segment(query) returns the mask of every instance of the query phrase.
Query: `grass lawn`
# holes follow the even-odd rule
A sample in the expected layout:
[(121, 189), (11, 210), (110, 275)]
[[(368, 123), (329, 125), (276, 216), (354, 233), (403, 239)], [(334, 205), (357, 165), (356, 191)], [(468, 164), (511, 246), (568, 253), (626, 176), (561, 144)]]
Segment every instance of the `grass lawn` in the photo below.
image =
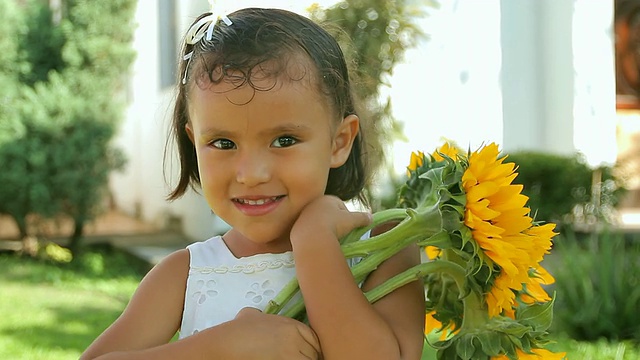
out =
[[(85, 348), (120, 314), (144, 273), (144, 268), (133, 260), (117, 253), (103, 256), (96, 252), (89, 252), (75, 265), (54, 265), (46, 262), (0, 254), (0, 359), (25, 360), (41, 359), (52, 360), (77, 359)], [(552, 347), (553, 351), (567, 351), (569, 359), (592, 360), (630, 360), (640, 359), (640, 346), (629, 343), (580, 342), (561, 336), (556, 336), (557, 343)], [(433, 351), (426, 347), (422, 360), (435, 359)]]
[(43, 359), (52, 360), (77, 359), (85, 348), (120, 314), (141, 278), (140, 273), (133, 270), (131, 266), (121, 266), (128, 261), (121, 256), (108, 260), (96, 253), (89, 253), (83, 259), (80, 265), (54, 265), (44, 262), (4, 255), (0, 255), (0, 359)]

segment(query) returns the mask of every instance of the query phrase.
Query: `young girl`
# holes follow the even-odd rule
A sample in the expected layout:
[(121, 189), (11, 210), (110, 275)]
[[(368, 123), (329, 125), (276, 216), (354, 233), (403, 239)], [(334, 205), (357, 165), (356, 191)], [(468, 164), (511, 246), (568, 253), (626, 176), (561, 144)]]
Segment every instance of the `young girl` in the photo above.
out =
[[(370, 223), (370, 214), (348, 211), (343, 201), (360, 196), (365, 178), (359, 119), (355, 114), (346, 64), (339, 46), (330, 35), (309, 19), (287, 11), (271, 9), (242, 9), (220, 20), (209, 13), (199, 17), (187, 34), (172, 128), (178, 146), (181, 165), (180, 179), (169, 199), (179, 198), (191, 186), (199, 186), (211, 209), (232, 227), (227, 233), (189, 246), (168, 256), (146, 275), (122, 315), (87, 348), (81, 359), (410, 359), (420, 359), (423, 341), (424, 299), (421, 282), (408, 284), (371, 305), (362, 293), (420, 261), (417, 248), (407, 249), (383, 263), (359, 286), (355, 282), (337, 241), (353, 229)], [(306, 307), (309, 325), (283, 316), (260, 312), (292, 277), (297, 275)], [(178, 330), (180, 340), (169, 342)]]

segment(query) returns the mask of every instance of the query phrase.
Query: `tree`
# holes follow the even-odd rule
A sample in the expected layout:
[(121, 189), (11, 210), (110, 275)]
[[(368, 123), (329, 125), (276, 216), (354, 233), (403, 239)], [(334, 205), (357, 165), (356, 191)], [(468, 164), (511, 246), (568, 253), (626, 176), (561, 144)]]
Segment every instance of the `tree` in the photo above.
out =
[[(135, 55), (131, 45), (133, 34), (133, 16), (136, 0), (91, 1), (85, 0), (65, 0), (61, 4), (59, 21), (55, 21), (46, 3), (38, 0), (31, 0), (17, 7), (12, 2), (0, 4), (0, 13), (16, 24), (16, 36), (3, 37), (0, 41), (0, 50), (5, 48), (13, 49), (11, 76), (0, 77), (0, 81), (13, 81), (17, 90), (0, 98), (12, 100), (11, 109), (0, 111), (0, 128), (7, 129), (10, 136), (0, 138), (0, 163), (7, 164), (0, 176), (3, 186), (0, 192), (0, 212), (9, 213), (16, 220), (22, 237), (30, 236), (27, 215), (33, 214), (48, 217), (64, 214), (74, 219), (75, 227), (69, 245), (74, 251), (79, 248), (85, 224), (97, 214), (103, 201), (109, 173), (123, 164), (121, 153), (111, 145), (111, 141), (124, 109), (123, 87), (128, 69)], [(12, 8), (14, 12), (1, 11)]]

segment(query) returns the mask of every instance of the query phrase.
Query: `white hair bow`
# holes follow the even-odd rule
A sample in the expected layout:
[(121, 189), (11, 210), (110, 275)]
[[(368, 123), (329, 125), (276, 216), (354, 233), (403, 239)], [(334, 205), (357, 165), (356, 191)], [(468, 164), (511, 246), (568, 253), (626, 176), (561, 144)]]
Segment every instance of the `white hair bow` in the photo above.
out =
[[(189, 45), (193, 45), (200, 41), (204, 37), (207, 41), (211, 40), (215, 26), (219, 20), (222, 20), (227, 26), (232, 25), (232, 21), (228, 18), (226, 14), (222, 9), (221, 2), (223, 1), (218, 0), (216, 5), (216, 0), (209, 0), (211, 10), (209, 15), (205, 16), (191, 26), (187, 31), (185, 41)], [(193, 54), (193, 50), (183, 56), (183, 60), (190, 61)], [(185, 74), (182, 80), (182, 84), (186, 84), (187, 74), (185, 70)]]

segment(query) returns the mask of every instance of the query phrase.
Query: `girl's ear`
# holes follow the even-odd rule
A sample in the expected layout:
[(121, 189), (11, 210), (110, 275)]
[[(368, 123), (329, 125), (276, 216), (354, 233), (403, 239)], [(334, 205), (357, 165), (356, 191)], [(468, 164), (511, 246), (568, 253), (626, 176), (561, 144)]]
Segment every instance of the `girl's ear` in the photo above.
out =
[(338, 126), (335, 132), (333, 140), (331, 162), (331, 168), (336, 168), (342, 166), (347, 160), (350, 154), (353, 143), (359, 131), (359, 118), (355, 115), (349, 115), (343, 119), (343, 120)]
[(192, 144), (196, 144), (194, 142), (194, 137), (193, 130), (190, 124), (191, 123), (187, 123), (186, 125), (185, 123), (185, 130), (187, 134), (188, 137), (192, 143)]

